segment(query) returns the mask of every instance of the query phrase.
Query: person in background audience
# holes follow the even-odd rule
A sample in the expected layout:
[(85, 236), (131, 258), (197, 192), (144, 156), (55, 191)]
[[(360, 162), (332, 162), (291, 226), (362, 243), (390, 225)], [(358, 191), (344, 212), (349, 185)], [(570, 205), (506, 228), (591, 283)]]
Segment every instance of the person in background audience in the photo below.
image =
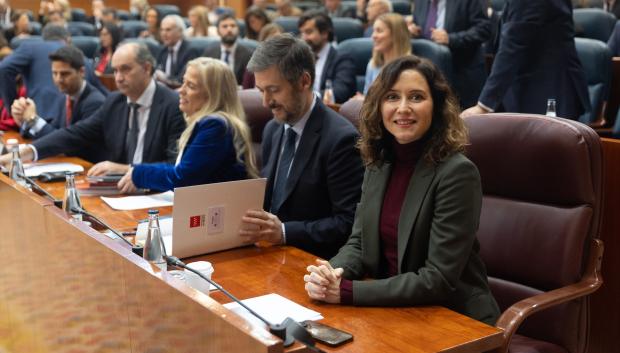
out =
[(611, 13), (616, 16), (616, 18), (620, 19), (620, 1), (618, 0), (605, 0), (604, 3), (604, 10)]
[(221, 45), (210, 46), (204, 50), (203, 56), (219, 59), (228, 64), (235, 74), (238, 84), (241, 85), (242, 83), (247, 64), (253, 52), (246, 47), (238, 43), (239, 29), (236, 18), (232, 14), (226, 13), (219, 18), (217, 23), (218, 33), (220, 37)]
[(303, 11), (298, 7), (292, 5), (291, 0), (275, 0), (275, 4), (277, 8), (276, 17), (284, 17), (282, 16), (291, 17), (296, 17), (301, 16)]
[(67, 0), (53, 0), (54, 6), (54, 10), (59, 12), (62, 16), (66, 22), (72, 21), (71, 6), (69, 1)]
[(215, 26), (211, 26), (208, 17), (208, 10), (205, 6), (201, 5), (196, 5), (189, 10), (188, 17), (190, 23), (190, 27), (185, 31), (185, 38), (213, 36), (212, 37), (217, 36), (217, 30)]
[(131, 15), (133, 19), (141, 19), (145, 17), (143, 15), (150, 6), (148, 2), (148, 0), (131, 0), (129, 1), (130, 11)]
[(47, 23), (47, 17), (49, 12), (55, 11), (54, 2), (53, 0), (41, 0), (38, 12), (38, 22), (42, 24), (42, 25), (46, 25)]
[(262, 141), (263, 175), (268, 178), (265, 195), (264, 210), (248, 210), (242, 220), (240, 235), (246, 238), (248, 243), (263, 242), (292, 245), (324, 258), (332, 257), (344, 243), (350, 233), (356, 205), (359, 200), (363, 169), (359, 154), (355, 147), (358, 134), (354, 126), (345, 118), (325, 106), (313, 92), (314, 70), (314, 55), (306, 42), (284, 33), (260, 43), (248, 65), (248, 70), (254, 73), (257, 87), (263, 96), (263, 105), (271, 109), (274, 117), (264, 128)]
[(441, 305), (491, 325), (498, 319), (499, 309), (488, 285), (486, 269), (479, 255), (479, 244), (476, 237), (482, 202), (480, 175), (475, 165), (462, 154), (467, 140), (466, 128), (459, 116), (458, 102), (440, 71), (430, 61), (413, 56), (406, 56), (387, 63), (371, 87), (361, 109), (361, 138), (358, 143), (366, 169), (360, 202), (357, 207), (354, 226), (348, 241), (329, 262), (321, 260), (307, 268), (308, 272), (304, 277), (305, 288), (310, 298), (329, 303), (364, 306), (394, 306)]
[(9, 0), (0, 0), (0, 29), (7, 29), (11, 27), (12, 25), (12, 15), (13, 11), (10, 5), (10, 4)]
[[(133, 164), (160, 162), (175, 162), (177, 140), (186, 126), (178, 106), (179, 101), (177, 93), (161, 85), (156, 84), (152, 77), (155, 61), (145, 44), (127, 43), (118, 47), (112, 59), (117, 91), (111, 93), (94, 115), (68, 127), (53, 132), (20, 149), (23, 161), (37, 160), (61, 154), (74, 155), (91, 146), (97, 146), (98, 155), (84, 157), (91, 162), (97, 163), (88, 171), (88, 175), (125, 174)], [(8, 154), (0, 157), (0, 164), (7, 166), (11, 158)]]
[(103, 15), (103, 11), (106, 7), (104, 1), (105, 0), (92, 0), (91, 3), (92, 13), (93, 15), (88, 17), (86, 22), (93, 24), (98, 32), (102, 27), (104, 20), (102, 19)]
[(620, 22), (619, 20), (616, 24), (613, 32), (609, 39), (608, 44), (610, 50), (612, 55), (616, 57), (620, 56)]
[(406, 22), (400, 14), (394, 13), (388, 13), (380, 16), (374, 21), (372, 38), (373, 42), (373, 50), (372, 57), (369, 62), (366, 71), (364, 91), (364, 95), (367, 93), (368, 89), (378, 75), (384, 65), (402, 56), (411, 54), (411, 45), (410, 38)]
[(12, 25), (9, 29), (5, 30), (4, 34), (6, 38), (9, 43), (14, 38), (21, 38), (30, 36), (32, 31), (28, 14), (25, 10), (18, 10), (13, 13), (11, 20), (12, 20)]
[(261, 42), (266, 40), (276, 35), (284, 33), (284, 29), (278, 24), (274, 22), (275, 23), (270, 23), (264, 26), (261, 30), (258, 37), (258, 41)]
[(245, 121), (244, 111), (237, 93), (236, 78), (228, 66), (217, 59), (200, 57), (189, 62), (183, 78), (183, 84), (179, 90), (180, 96), (180, 108), (188, 125), (179, 140), (179, 155), (175, 165), (165, 163), (133, 165), (117, 185), (123, 193), (133, 192), (138, 188), (160, 190), (172, 190), (177, 187), (237, 180), (258, 177), (258, 172), (255, 165), (249, 128)]
[(7, 55), (11, 54), (12, 50), (10, 47), (9, 42), (2, 31), (0, 31), (0, 61), (6, 57)]
[[(65, 109), (66, 97), (54, 86), (49, 58), (49, 54), (70, 43), (70, 35), (64, 27), (48, 24), (43, 29), (43, 42), (24, 42), (10, 55), (0, 62), (0, 94), (6, 107), (10, 107), (16, 98), (17, 77), (21, 74), (28, 91), (28, 95), (36, 104), (38, 113), (42, 117), (51, 119), (58, 116), (63, 116)], [(98, 78), (94, 75), (92, 65), (86, 62), (86, 79), (106, 96), (107, 91)]]
[[(334, 40), (334, 31), (331, 18), (324, 12), (319, 10), (313, 10), (305, 12), (299, 19), (298, 24), (301, 37), (311, 48), (316, 58), (315, 65), (315, 78), (313, 88), (315, 92), (319, 92), (323, 98), (325, 103), (343, 103), (355, 94), (356, 90), (356, 71), (354, 59), (347, 53), (339, 51), (330, 43)], [(324, 93), (327, 80), (331, 81), (333, 97), (327, 97)]]
[(117, 10), (113, 8), (103, 8), (101, 18), (103, 23), (107, 22), (112, 23), (113, 23), (120, 26), (120, 19), (119, 19)]
[(123, 39), (123, 33), (121, 28), (112, 22), (104, 22), (99, 33), (100, 45), (95, 55), (95, 72), (97, 75), (112, 74), (113, 72), (111, 65), (111, 59), (114, 52), (119, 44)]
[(367, 26), (364, 32), (364, 37), (371, 37), (373, 32), (373, 26), (376, 19), (381, 15), (387, 13), (393, 12), (392, 3), (388, 0), (370, 0), (366, 8), (366, 16)]
[(270, 5), (267, 0), (252, 0), (252, 4), (249, 8), (258, 8), (262, 10), (270, 20), (270, 21), (274, 20), (277, 16), (276, 17), (276, 12), (270, 9), (269, 5)]
[(220, 16), (226, 13), (232, 15), (234, 19), (234, 12), (232, 9), (224, 7), (219, 7), (219, 0), (205, 0), (204, 3), (208, 10), (209, 23), (217, 23)]
[(246, 34), (245, 39), (258, 40), (258, 36), (260, 32), (263, 27), (271, 22), (265, 11), (258, 7), (252, 6), (247, 11), (245, 17), (246, 30)]
[(515, 0), (507, 0), (502, 15), (499, 45), (491, 71), (476, 104), (462, 112), (463, 117), (497, 111), (540, 114), (545, 114), (548, 99), (556, 99), (556, 116), (575, 120), (591, 108), (586, 77), (575, 48), (572, 9), (570, 2), (566, 1), (531, 0), (527, 1)]
[(201, 54), (198, 49), (190, 46), (188, 42), (184, 40), (185, 24), (182, 18), (178, 15), (168, 15), (162, 20), (161, 27), (161, 39), (163, 46), (157, 57), (157, 68), (155, 77), (159, 80), (175, 88), (179, 86), (187, 63)]
[(345, 17), (356, 18), (356, 7), (346, 7), (342, 5), (341, 0), (323, 0), (324, 6), (319, 9), (324, 11), (331, 17)]
[(81, 50), (73, 46), (64, 46), (49, 55), (53, 81), (58, 90), (65, 96), (65, 109), (62, 115), (41, 118), (38, 114), (36, 104), (31, 98), (20, 98), (15, 100), (10, 110), (15, 121), (20, 127), (22, 135), (29, 138), (36, 139), (46, 135), (58, 129), (66, 127), (92, 115), (100, 108), (105, 98), (97, 89), (85, 81), (85, 60)]
[(143, 20), (147, 23), (148, 27), (146, 30), (142, 31), (139, 35), (140, 38), (151, 38), (155, 40), (161, 44), (160, 32), (161, 18), (160, 12), (155, 8), (151, 7), (144, 12)]
[(73, 26), (69, 27), (66, 20), (60, 11), (55, 10), (51, 11), (47, 14), (47, 23), (63, 27), (69, 31), (72, 36), (80, 36), (84, 34), (79, 27)]
[(415, 37), (428, 39), (438, 44), (446, 46), (451, 50), (452, 58), (453, 86), (459, 98), (461, 106), (465, 108), (475, 105), (486, 79), (486, 71), (482, 44), (490, 38), (491, 32), (491, 23), (487, 13), (487, 8), (484, 0), (461, 0), (439, 1), (436, 6), (429, 6), (429, 0), (414, 0), (413, 22), (409, 26), (410, 33)]

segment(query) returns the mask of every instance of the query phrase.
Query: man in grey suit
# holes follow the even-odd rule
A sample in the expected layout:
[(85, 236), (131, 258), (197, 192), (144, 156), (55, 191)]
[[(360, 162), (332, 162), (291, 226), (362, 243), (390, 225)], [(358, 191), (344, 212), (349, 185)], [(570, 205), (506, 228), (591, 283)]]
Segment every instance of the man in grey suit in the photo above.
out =
[[(161, 85), (156, 84), (152, 77), (155, 61), (145, 44), (129, 43), (118, 47), (112, 58), (112, 64), (115, 74), (115, 79), (119, 92), (113, 92), (108, 96), (99, 110), (92, 116), (68, 127), (57, 130), (37, 140), (33, 143), (19, 148), (24, 161), (41, 159), (59, 154), (76, 154), (88, 147), (97, 146), (98, 153), (88, 158), (92, 163), (99, 162), (89, 170), (88, 175), (125, 174), (132, 164), (155, 162), (173, 162), (176, 158), (176, 146), (178, 138), (185, 128), (185, 123), (178, 106), (178, 95), (173, 91)], [(0, 156), (0, 165), (9, 165), (10, 155)]]
[(236, 18), (232, 14), (226, 13), (221, 15), (217, 23), (217, 28), (221, 41), (220, 45), (209, 46), (202, 55), (204, 56), (219, 59), (225, 62), (233, 71), (236, 77), (238, 84), (241, 86), (246, 67), (252, 55), (252, 51), (238, 42), (239, 34), (239, 29)]

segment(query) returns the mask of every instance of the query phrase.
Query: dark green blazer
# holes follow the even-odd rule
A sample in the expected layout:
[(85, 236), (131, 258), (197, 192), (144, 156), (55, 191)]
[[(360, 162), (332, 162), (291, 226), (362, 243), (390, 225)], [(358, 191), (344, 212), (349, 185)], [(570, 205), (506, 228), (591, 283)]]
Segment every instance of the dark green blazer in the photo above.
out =
[[(476, 236), (480, 214), (482, 194), (479, 174), (475, 165), (459, 152), (436, 165), (422, 159), (417, 163), (404, 200), (398, 226), (398, 275), (388, 278), (379, 278), (386, 270), (380, 266), (382, 256), (379, 230), (380, 216), (385, 190), (391, 174), (391, 164), (385, 163), (380, 167), (367, 167), (363, 183), (361, 200), (357, 208), (352, 234), (348, 241), (330, 261), (334, 268), (340, 267), (344, 269), (344, 278), (353, 280), (353, 301), (355, 305), (390, 306), (441, 305), (486, 323), (494, 324), (499, 314), (498, 306), (489, 290), (485, 266), (478, 255), (479, 245)], [(375, 280), (360, 280), (367, 277)]]

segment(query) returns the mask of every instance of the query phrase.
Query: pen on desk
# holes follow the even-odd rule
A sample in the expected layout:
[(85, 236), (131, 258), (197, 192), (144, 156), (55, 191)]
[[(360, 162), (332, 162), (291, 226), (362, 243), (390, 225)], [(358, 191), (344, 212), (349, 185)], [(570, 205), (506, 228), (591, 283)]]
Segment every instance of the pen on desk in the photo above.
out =
[(131, 231), (129, 232), (122, 232), (121, 234), (124, 236), (134, 236), (136, 235), (136, 231)]

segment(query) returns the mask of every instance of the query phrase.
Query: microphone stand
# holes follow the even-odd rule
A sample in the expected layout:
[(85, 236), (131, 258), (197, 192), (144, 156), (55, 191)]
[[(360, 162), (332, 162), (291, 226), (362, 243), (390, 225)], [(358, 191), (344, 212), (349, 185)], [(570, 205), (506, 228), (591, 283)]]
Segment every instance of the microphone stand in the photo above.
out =
[(34, 189), (36, 193), (42, 196), (46, 197), (52, 201), (54, 205), (55, 206), (61, 209), (62, 209), (62, 200), (57, 199), (47, 191), (38, 185), (34, 180), (29, 177), (25, 175), (21, 175), (26, 182)]
[(296, 339), (307, 346), (306, 347), (315, 352), (325, 352), (315, 346), (314, 340), (308, 331), (298, 323), (290, 317), (285, 319), (282, 324), (272, 324), (241, 301), (214, 281), (205, 276), (198, 271), (189, 267), (176, 257), (172, 256), (164, 255), (166, 262), (171, 266), (189, 270), (197, 275), (212, 285), (264, 323), (268, 326), (271, 333), (283, 340), (285, 348), (293, 344)]
[(91, 220), (103, 227), (109, 230), (114, 234), (120, 239), (131, 247), (133, 253), (137, 255), (142, 256), (143, 250), (143, 246), (136, 244), (135, 245), (126, 239), (124, 237), (122, 234), (114, 229), (106, 223), (92, 214), (88, 212), (82, 208), (73, 207), (70, 212), (81, 214), (87, 217)]

